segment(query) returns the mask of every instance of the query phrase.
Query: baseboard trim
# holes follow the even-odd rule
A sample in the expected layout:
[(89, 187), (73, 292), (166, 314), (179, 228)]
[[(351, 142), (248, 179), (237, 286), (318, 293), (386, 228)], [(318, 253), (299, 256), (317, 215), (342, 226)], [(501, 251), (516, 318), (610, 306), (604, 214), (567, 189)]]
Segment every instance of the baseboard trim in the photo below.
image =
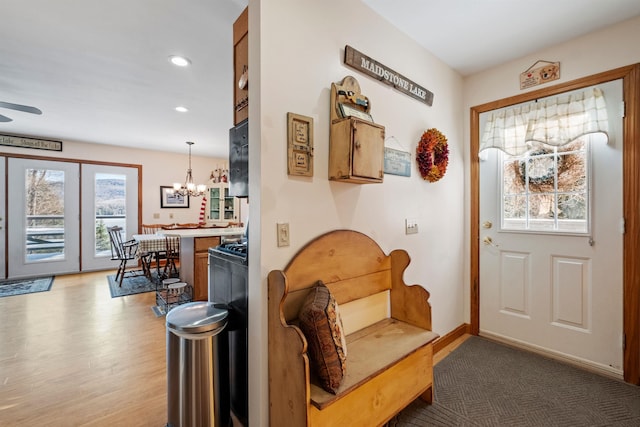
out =
[(435, 340), (433, 344), (434, 355), (441, 351), (447, 346), (452, 343), (457, 339), (466, 334), (470, 334), (470, 324), (464, 323), (459, 326), (453, 330)]
[(623, 375), (622, 371), (597, 363), (577, 357), (569, 355), (564, 353), (551, 350), (535, 345), (493, 333), (480, 330), (480, 336), (487, 339), (509, 346), (534, 353), (556, 360), (560, 361), (591, 372), (609, 377), (618, 380), (623, 380)]

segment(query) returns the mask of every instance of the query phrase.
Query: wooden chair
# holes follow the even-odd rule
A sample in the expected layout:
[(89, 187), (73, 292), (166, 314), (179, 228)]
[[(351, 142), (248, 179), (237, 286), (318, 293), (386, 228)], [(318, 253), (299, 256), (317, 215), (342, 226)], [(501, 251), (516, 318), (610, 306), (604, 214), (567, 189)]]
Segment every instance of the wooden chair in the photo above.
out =
[(176, 228), (183, 228), (187, 229), (194, 228), (199, 228), (200, 226), (200, 224), (196, 223), (178, 223)]
[[(123, 241), (122, 236), (123, 227), (116, 226), (107, 228), (111, 244), (111, 259), (120, 261), (116, 275), (116, 278), (121, 288), (123, 279), (125, 275), (127, 262), (133, 260), (137, 260), (137, 254), (138, 244), (135, 240)], [(146, 271), (144, 260), (143, 263), (143, 272), (146, 276)], [(130, 271), (130, 275), (137, 275), (135, 271)]]
[(142, 224), (141, 229), (142, 227), (142, 233), (145, 234), (155, 234), (164, 227), (169, 227), (172, 225), (170, 224)]
[(178, 269), (176, 265), (176, 261), (179, 261), (180, 255), (180, 240), (179, 236), (165, 235), (167, 252), (166, 253), (166, 261), (163, 273), (163, 277), (172, 277), (173, 275), (178, 276)]

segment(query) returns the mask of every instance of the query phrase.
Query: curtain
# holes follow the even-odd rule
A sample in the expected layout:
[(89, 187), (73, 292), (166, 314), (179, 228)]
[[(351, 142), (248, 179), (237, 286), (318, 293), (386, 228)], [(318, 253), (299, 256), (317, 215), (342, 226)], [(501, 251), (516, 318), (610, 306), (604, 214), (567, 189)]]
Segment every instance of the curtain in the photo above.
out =
[(598, 88), (593, 88), (586, 91), (569, 94), (571, 95), (550, 98), (534, 103), (501, 110), (491, 114), (485, 125), (479, 152), (489, 148), (497, 148), (511, 155), (520, 155), (542, 144), (553, 146), (561, 146), (569, 143), (582, 136), (592, 133), (599, 133), (608, 134), (608, 124), (605, 100), (602, 91)]

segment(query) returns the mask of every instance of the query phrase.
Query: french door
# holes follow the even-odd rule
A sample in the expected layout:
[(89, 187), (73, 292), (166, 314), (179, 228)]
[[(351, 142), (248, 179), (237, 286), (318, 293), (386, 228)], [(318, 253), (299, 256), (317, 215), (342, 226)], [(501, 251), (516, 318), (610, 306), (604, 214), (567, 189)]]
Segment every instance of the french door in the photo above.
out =
[(138, 168), (88, 164), (82, 164), (82, 271), (110, 269), (116, 265), (111, 259), (110, 241), (107, 232), (107, 228), (117, 225), (123, 228), (125, 234), (129, 239), (138, 229)]
[[(71, 273), (115, 268), (116, 264), (111, 259), (111, 251), (107, 228), (116, 225), (123, 227), (128, 238), (138, 230), (138, 167), (86, 164), (26, 158), (0, 158), (0, 181), (7, 177), (7, 182), (0, 182), (0, 187), (8, 190), (8, 197), (1, 196), (0, 205), (0, 278), (17, 278)], [(7, 175), (3, 172), (7, 163)]]
[(8, 236), (8, 277), (13, 278), (78, 272), (80, 264), (79, 239), (80, 209), (78, 193), (79, 183), (79, 164), (75, 163), (19, 158), (9, 158), (7, 187), (10, 191), (7, 215)]

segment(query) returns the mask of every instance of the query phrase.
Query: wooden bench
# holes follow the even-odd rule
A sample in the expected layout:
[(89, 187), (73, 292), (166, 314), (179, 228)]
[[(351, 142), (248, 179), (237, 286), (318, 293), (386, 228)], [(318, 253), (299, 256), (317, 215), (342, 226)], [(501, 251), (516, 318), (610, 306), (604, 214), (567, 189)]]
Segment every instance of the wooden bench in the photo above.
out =
[[(439, 336), (431, 331), (431, 310), (428, 301), (429, 293), (419, 285), (407, 286), (403, 280), (403, 273), (411, 260), (405, 250), (394, 250), (387, 256), (375, 242), (364, 234), (345, 229), (327, 233), (310, 242), (293, 258), (285, 269), (270, 272), (268, 279), (269, 380), (270, 426), (369, 426), (382, 425), (419, 396), (431, 404), (433, 379), (432, 356), (432, 342)], [(328, 393), (313, 382), (305, 337), (296, 325), (298, 312), (303, 300), (319, 279), (325, 283), (338, 303), (347, 339), (346, 375), (336, 394)]]

